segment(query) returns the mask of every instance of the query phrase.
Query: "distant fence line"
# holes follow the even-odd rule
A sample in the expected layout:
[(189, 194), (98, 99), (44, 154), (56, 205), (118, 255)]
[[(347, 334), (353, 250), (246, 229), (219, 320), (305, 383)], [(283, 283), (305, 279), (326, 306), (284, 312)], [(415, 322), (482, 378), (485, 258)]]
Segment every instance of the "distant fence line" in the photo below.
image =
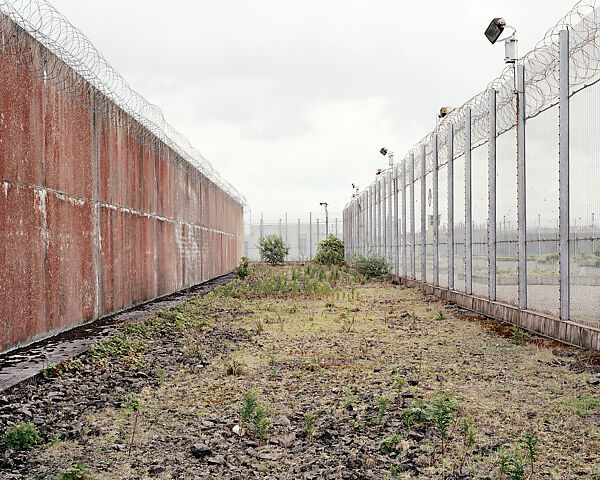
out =
[(515, 323), (568, 342), (600, 349), (600, 230), (597, 216), (600, 211), (600, 126), (597, 115), (600, 108), (600, 11), (595, 2), (580, 2), (556, 27), (552, 28), (534, 50), (509, 67), (483, 91), (441, 120), (439, 125), (401, 157), (400, 161), (377, 176), (372, 184), (354, 196), (343, 212), (346, 255), (373, 252), (385, 256), (404, 282), (488, 311), (493, 310)]
[(260, 255), (257, 245), (261, 236), (274, 235), (279, 235), (289, 247), (290, 251), (287, 257), (287, 261), (294, 261), (311, 259), (316, 253), (318, 243), (326, 237), (327, 232), (342, 237), (342, 226), (341, 215), (330, 215), (327, 223), (324, 214), (315, 215), (311, 212), (301, 218), (292, 219), (285, 214), (280, 219), (264, 221), (262, 216), (260, 222), (249, 223), (244, 226), (244, 255), (254, 261), (260, 261)]

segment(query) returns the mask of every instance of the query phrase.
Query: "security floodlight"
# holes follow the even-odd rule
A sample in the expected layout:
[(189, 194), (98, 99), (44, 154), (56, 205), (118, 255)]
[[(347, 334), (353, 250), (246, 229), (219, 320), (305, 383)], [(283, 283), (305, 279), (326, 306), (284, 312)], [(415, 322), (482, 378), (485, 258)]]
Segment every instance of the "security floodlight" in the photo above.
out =
[[(500, 17), (493, 19), (487, 28), (484, 33), (487, 39), (493, 44), (500, 40), (504, 40), (505, 46), (505, 63), (515, 63), (517, 56), (517, 48), (516, 29), (506, 23), (504, 19)], [(512, 34), (502, 39), (499, 38), (506, 28), (512, 29)]]
[(504, 30), (506, 23), (504, 19), (499, 17), (492, 20), (487, 28), (484, 33), (486, 37), (492, 44), (496, 43), (496, 42)]
[(389, 166), (393, 166), (393, 159), (394, 155), (393, 152), (389, 151), (388, 150), (385, 146), (380, 149), (380, 153), (384, 156), (388, 155), (389, 165)]
[(329, 205), (325, 202), (320, 202), (319, 205), (322, 206), (328, 207), (326, 206)]
[(453, 111), (455, 109), (452, 107), (441, 107), (438, 116), (438, 118), (443, 118)]

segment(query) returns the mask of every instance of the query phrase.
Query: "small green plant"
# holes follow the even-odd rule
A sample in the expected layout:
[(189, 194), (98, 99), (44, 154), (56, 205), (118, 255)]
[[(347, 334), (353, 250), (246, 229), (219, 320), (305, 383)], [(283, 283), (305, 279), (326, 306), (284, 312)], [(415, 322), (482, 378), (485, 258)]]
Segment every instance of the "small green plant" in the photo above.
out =
[(407, 381), (406, 379), (400, 376), (396, 375), (394, 378), (394, 383), (397, 391), (396, 400), (396, 407), (398, 410), (399, 406), (399, 400), (405, 385), (406, 385)]
[(473, 420), (469, 418), (463, 418), (462, 421), (463, 449), (464, 448), (462, 457), (460, 462), (459, 469), (459, 474), (462, 475), (463, 468), (466, 462), (468, 454), (472, 451), (475, 444), (476, 433), (473, 427)]
[(4, 436), (4, 442), (7, 448), (18, 450), (24, 449), (32, 447), (41, 442), (41, 439), (33, 423), (20, 423), (8, 428)]
[(258, 402), (258, 396), (256, 392), (249, 390), (244, 393), (240, 414), (240, 420), (242, 425), (252, 429), (256, 438), (263, 440), (265, 439), (267, 429), (270, 423), (269, 414), (269, 409)]
[(307, 435), (307, 439), (310, 443), (312, 441), (314, 430), (314, 426), (316, 419), (316, 415), (311, 413), (307, 413), (305, 416), (305, 428)]
[(439, 310), (438, 312), (437, 319), (440, 321), (442, 321), (446, 319), (446, 316), (443, 310)]
[(431, 418), (439, 433), (441, 441), (441, 455), (444, 456), (445, 452), (445, 445), (449, 428), (457, 408), (456, 403), (446, 395), (439, 395), (434, 398), (430, 405)]
[(502, 447), (498, 452), (497, 457), (498, 455), (497, 464), (498, 466), (499, 480), (504, 480), (506, 474), (508, 476), (510, 465), (510, 454)]
[(390, 400), (388, 396), (384, 395), (378, 398), (378, 415), (377, 415), (379, 422), (381, 422), (385, 416), (388, 408), (389, 406)]
[(245, 368), (245, 364), (242, 360), (235, 357), (232, 357), (226, 365), (225, 371), (227, 375), (236, 376), (240, 376), (244, 374)]
[(255, 409), (254, 422), (255, 433), (258, 439), (262, 441), (266, 438), (266, 432), (270, 422), (269, 415), (268, 417), (269, 412), (267, 407), (259, 403)]
[(524, 451), (526, 459), (530, 462), (530, 475), (533, 476), (534, 472), (534, 465), (537, 458), (537, 446), (540, 441), (539, 439), (533, 431), (530, 431), (523, 434), (522, 438), (518, 440), (522, 447)]
[(132, 429), (132, 433), (129, 446), (128, 453), (128, 457), (130, 457), (132, 448), (134, 443), (138, 419), (138, 413), (142, 405), (138, 397), (135, 393), (131, 393), (128, 398), (127, 402), (123, 403), (123, 409), (133, 415), (134, 421)]
[[(317, 252), (313, 260), (317, 263), (327, 265), (341, 265), (345, 264), (344, 249), (343, 241), (333, 234), (329, 234), (327, 238), (318, 243)], [(335, 275), (332, 275), (332, 280), (335, 280)]]
[(393, 435), (387, 437), (381, 442), (380, 449), (381, 453), (388, 453), (392, 452), (399, 443), (400, 442), (400, 438), (397, 434), (393, 434)]
[(261, 257), (265, 261), (273, 265), (281, 263), (284, 261), (289, 252), (289, 247), (284, 242), (281, 236), (275, 235), (267, 235), (260, 238), (257, 246)]
[(242, 255), (239, 266), (234, 270), (234, 272), (238, 277), (242, 279), (246, 279), (250, 274), (250, 272), (249, 261), (247, 257), (243, 256)]
[(507, 480), (524, 480), (526, 475), (525, 476), (525, 471), (523, 459), (520, 452), (513, 452), (508, 459), (508, 466), (509, 464)]
[(57, 475), (56, 480), (85, 480), (89, 478), (89, 471), (87, 465), (83, 462), (79, 462), (65, 469), (61, 469), (60, 473)]

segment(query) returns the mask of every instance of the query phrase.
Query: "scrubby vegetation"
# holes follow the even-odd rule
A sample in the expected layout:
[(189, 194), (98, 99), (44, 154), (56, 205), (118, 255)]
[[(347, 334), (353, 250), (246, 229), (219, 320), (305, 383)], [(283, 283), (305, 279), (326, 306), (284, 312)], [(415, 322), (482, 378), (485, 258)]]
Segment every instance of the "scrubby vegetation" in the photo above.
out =
[(284, 242), (281, 236), (277, 235), (268, 235), (260, 238), (257, 246), (261, 259), (272, 265), (276, 265), (282, 263), (289, 252), (289, 247)]
[(315, 263), (326, 265), (345, 265), (344, 246), (343, 241), (332, 233), (326, 238), (318, 243), (317, 252), (313, 260)]

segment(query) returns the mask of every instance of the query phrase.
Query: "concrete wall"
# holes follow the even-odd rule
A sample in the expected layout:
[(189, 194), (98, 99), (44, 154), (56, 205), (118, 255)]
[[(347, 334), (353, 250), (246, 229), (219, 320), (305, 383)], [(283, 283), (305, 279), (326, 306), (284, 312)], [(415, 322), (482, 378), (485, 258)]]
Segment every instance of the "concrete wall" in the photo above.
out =
[[(183, 160), (172, 150), (146, 132), (143, 141), (130, 132), (140, 132), (139, 125), (89, 85), (87, 102), (66, 94), (52, 82), (17, 65), (13, 55), (0, 54), (0, 351), (108, 314), (229, 272), (237, 265), (243, 250), (243, 210), (241, 205)], [(103, 104), (102, 115), (85, 105)], [(25, 38), (22, 42), (30, 42), (33, 50), (41, 48), (33, 39)]]

